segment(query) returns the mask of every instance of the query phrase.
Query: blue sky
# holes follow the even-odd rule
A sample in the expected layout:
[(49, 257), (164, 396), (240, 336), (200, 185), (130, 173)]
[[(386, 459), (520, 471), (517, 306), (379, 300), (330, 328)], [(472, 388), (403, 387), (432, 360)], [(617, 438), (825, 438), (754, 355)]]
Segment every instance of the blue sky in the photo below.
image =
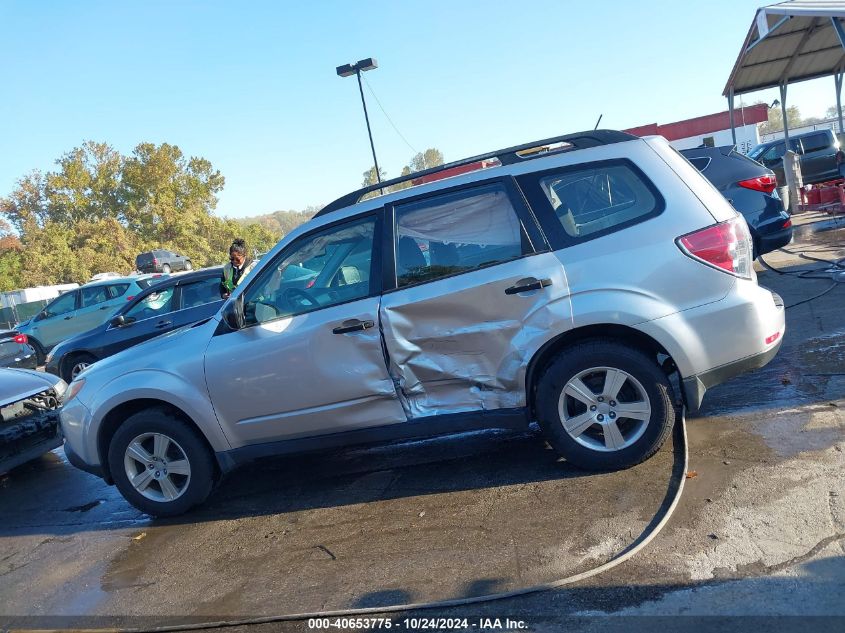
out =
[[(302, 2), (94, 1), (3, 0), (0, 4), (0, 83), (4, 90), (0, 105), (0, 197), (10, 192), (18, 178), (34, 168), (49, 170), (60, 155), (88, 139), (107, 142), (126, 154), (141, 141), (177, 143), (185, 154), (207, 157), (227, 178), (217, 213), (237, 217), (328, 202), (357, 187), (372, 162), (356, 80), (336, 77), (335, 66), (373, 55), (381, 67), (364, 75), (394, 123), (416, 151), (435, 146), (450, 160), (514, 144), (593, 127), (600, 113), (603, 127), (624, 128), (653, 122), (664, 123), (727, 109), (722, 90), (756, 9), (764, 3), (744, 0), (713, 0), (708, 2), (523, 0)], [(365, 87), (379, 162), (389, 175), (397, 175), (415, 152), (398, 136)], [(798, 105), (804, 116), (819, 115), (836, 102), (832, 77), (791, 86), (789, 104)], [(745, 96), (746, 102), (775, 99), (776, 90)]]

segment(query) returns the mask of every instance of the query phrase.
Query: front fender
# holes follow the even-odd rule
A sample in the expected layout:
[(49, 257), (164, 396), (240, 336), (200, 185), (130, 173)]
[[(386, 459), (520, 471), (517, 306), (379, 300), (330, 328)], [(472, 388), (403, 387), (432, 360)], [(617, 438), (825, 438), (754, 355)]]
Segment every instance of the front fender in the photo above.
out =
[(89, 455), (97, 455), (97, 439), (103, 422), (111, 411), (120, 406), (134, 401), (147, 399), (161, 401), (179, 409), (192, 420), (207, 440), (215, 452), (230, 450), (231, 446), (224, 434), (210, 402), (204, 380), (199, 375), (200, 383), (188, 381), (184, 377), (162, 369), (148, 368), (129, 372), (119, 376), (102, 387), (94, 396), (89, 404), (89, 408), (92, 413), (92, 421), (86, 442)]

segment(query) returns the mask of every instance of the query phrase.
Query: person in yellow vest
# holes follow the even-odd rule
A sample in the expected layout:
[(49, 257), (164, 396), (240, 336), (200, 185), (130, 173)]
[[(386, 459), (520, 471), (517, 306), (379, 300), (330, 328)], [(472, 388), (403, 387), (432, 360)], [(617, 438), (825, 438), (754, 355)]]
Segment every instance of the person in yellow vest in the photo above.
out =
[(220, 294), (223, 299), (227, 299), (240, 282), (255, 266), (256, 262), (247, 256), (247, 250), (245, 241), (241, 238), (237, 238), (232, 243), (229, 249), (229, 262), (224, 265), (220, 287)]

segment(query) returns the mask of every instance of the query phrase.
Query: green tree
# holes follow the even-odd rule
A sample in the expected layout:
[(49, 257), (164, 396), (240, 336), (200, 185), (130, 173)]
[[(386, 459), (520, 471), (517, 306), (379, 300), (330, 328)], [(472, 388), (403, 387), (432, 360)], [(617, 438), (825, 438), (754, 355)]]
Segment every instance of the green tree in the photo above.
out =
[(435, 148), (430, 148), (422, 152), (416, 154), (411, 160), (408, 166), (410, 173), (417, 172), (439, 166), (444, 164), (444, 158), (442, 152)]
[[(363, 179), (361, 186), (362, 188), (378, 184), (378, 180), (376, 176), (376, 170), (374, 166), (362, 173)], [(387, 180), (387, 172), (383, 168), (379, 168), (379, 173), (381, 177), (381, 181)]]
[[(759, 133), (766, 134), (781, 131), (783, 130), (783, 119), (782, 110), (779, 106), (768, 109), (768, 121), (764, 122), (759, 125)], [(799, 127), (802, 123), (800, 112), (797, 106), (789, 106), (786, 111), (789, 128)]]
[(136, 253), (153, 248), (165, 248), (188, 255), (196, 267), (224, 262), (232, 239), (243, 234), (262, 252), (275, 242), (277, 236), (265, 227), (243, 225), (214, 216), (218, 195), (225, 183), (223, 176), (205, 158), (187, 158), (176, 145), (141, 143), (126, 157), (106, 144), (89, 141), (58, 158), (55, 171), (44, 174), (34, 170), (19, 180), (14, 191), (0, 201), (0, 220), (6, 219), (20, 238), (19, 249), (9, 248), (10, 228), (7, 224), (0, 225), (0, 274), (5, 274), (4, 287), (12, 283), (22, 286), (86, 281), (96, 272), (112, 271), (126, 273), (133, 269)]

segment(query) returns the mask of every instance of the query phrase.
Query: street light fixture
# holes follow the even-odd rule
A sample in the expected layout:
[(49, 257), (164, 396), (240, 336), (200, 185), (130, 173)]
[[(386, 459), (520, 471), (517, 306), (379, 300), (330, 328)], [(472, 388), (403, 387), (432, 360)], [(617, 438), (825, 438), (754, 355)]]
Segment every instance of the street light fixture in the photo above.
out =
[(372, 151), (375, 167), (377, 182), (381, 184), (380, 172), (376, 156), (368, 115), (361, 79), (361, 72), (372, 70), (378, 67), (376, 58), (367, 58), (352, 64), (345, 64), (336, 68), (337, 75), (341, 77), (357, 76), (368, 133)]

